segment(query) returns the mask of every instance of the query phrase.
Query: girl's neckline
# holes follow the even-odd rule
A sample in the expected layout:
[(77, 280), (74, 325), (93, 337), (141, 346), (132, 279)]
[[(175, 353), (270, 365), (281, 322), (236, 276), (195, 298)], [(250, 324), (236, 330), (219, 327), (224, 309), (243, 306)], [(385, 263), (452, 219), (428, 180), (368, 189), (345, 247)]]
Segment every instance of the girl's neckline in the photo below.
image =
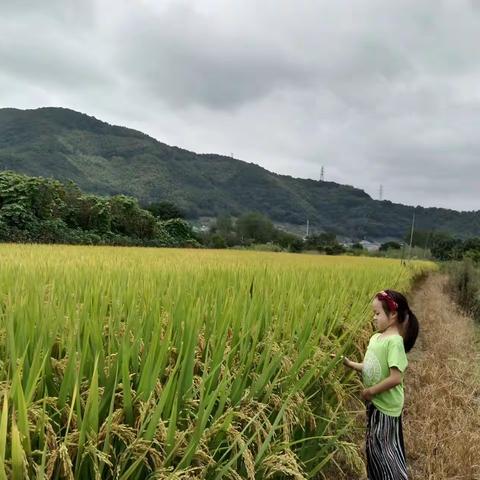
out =
[(399, 333), (392, 334), (384, 336), (383, 337), (381, 332), (377, 332), (377, 339), (386, 339), (390, 337), (401, 336)]

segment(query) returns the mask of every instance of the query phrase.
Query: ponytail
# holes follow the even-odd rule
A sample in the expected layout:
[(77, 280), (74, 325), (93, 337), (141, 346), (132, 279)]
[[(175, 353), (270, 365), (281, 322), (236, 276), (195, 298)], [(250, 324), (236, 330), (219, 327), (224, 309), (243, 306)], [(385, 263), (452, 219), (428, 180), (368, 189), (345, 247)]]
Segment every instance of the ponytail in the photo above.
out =
[(403, 339), (405, 351), (409, 352), (414, 346), (419, 333), (419, 323), (416, 315), (412, 312), (404, 295), (394, 290), (385, 290), (376, 295), (376, 296), (382, 303), (384, 310), (388, 313), (393, 311), (397, 311), (398, 318), (398, 322), (400, 325), (400, 332)]
[(418, 320), (415, 314), (407, 306), (407, 312), (406, 317), (404, 321), (404, 326), (402, 334), (404, 342), (404, 347), (406, 352), (408, 352), (412, 349), (415, 344), (419, 331), (419, 325)]

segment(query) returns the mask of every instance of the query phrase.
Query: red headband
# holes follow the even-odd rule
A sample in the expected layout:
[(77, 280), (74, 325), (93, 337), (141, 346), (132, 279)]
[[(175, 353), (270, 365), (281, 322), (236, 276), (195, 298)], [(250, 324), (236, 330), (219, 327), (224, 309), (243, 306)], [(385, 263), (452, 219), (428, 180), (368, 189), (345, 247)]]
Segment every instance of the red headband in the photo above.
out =
[(376, 296), (379, 300), (387, 302), (388, 307), (390, 312), (391, 311), (397, 311), (398, 309), (398, 305), (396, 301), (386, 292), (384, 291), (380, 291)]

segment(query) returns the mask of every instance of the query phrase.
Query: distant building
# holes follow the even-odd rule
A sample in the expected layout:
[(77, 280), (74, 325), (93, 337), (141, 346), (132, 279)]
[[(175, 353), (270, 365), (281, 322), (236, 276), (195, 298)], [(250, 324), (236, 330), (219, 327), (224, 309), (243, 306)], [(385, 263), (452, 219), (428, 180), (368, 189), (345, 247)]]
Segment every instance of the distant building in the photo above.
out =
[(345, 247), (350, 248), (354, 245), (361, 245), (363, 249), (364, 249), (371, 252), (376, 251), (378, 251), (381, 245), (380, 243), (376, 242), (372, 242), (365, 240), (361, 240), (363, 241), (355, 242), (344, 242), (340, 243)]
[(193, 225), (192, 227), (193, 231), (198, 232), (205, 232), (209, 230), (209, 226), (203, 224), (199, 226)]
[(363, 248), (369, 251), (378, 251), (381, 245), (380, 243), (376, 242), (372, 242), (365, 240), (361, 240), (363, 241), (358, 242)]

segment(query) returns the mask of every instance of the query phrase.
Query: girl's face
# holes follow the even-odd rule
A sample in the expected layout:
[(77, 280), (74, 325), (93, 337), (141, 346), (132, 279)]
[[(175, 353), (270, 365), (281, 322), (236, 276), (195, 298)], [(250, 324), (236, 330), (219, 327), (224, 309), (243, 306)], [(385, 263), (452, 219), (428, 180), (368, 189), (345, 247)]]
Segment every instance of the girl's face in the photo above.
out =
[(372, 305), (374, 316), (373, 320), (375, 328), (379, 331), (382, 332), (394, 323), (394, 319), (391, 312), (387, 315), (380, 300), (374, 298)]

